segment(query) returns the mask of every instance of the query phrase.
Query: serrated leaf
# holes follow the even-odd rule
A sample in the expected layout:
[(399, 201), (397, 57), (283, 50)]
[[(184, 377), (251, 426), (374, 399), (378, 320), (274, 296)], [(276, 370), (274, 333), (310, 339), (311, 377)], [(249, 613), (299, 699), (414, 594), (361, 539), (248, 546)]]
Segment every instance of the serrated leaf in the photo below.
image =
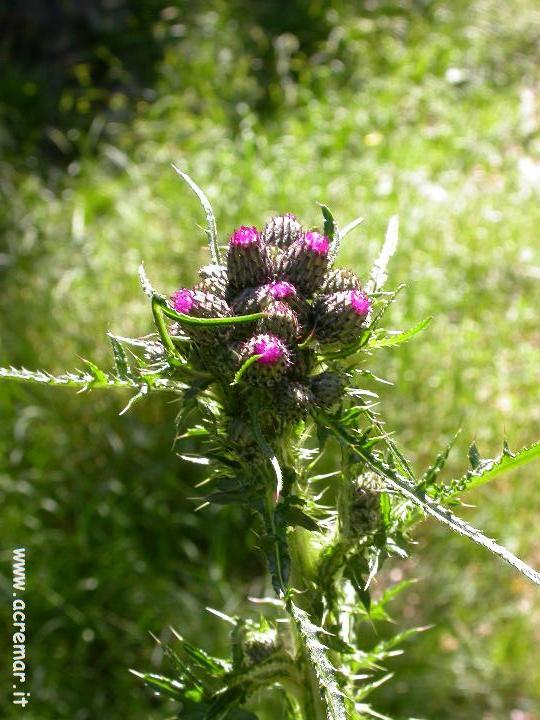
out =
[(290, 598), (287, 602), (287, 608), (294, 621), (304, 646), (308, 660), (320, 686), (321, 694), (324, 703), (327, 720), (346, 720), (346, 714), (343, 696), (337, 682), (335, 669), (329, 661), (326, 647), (319, 641), (318, 634), (321, 629), (312, 623), (307, 613), (296, 605)]
[(173, 170), (187, 183), (199, 200), (206, 216), (208, 227), (206, 231), (211, 256), (213, 264), (220, 264), (221, 260), (217, 236), (217, 229), (214, 214), (210, 203), (207, 197), (201, 188), (194, 182), (190, 176), (185, 173), (172, 163)]
[(139, 278), (143, 291), (150, 299), (157, 297), (163, 300), (166, 300), (165, 296), (159, 294), (153, 287), (150, 282), (145, 270), (144, 263), (140, 263), (138, 270)]
[(206, 672), (210, 675), (216, 677), (220, 677), (230, 670), (229, 663), (210, 655), (200, 648), (195, 646), (186, 640), (175, 630), (171, 628), (174, 635), (181, 645), (181, 649), (193, 662), (198, 667)]
[(130, 374), (129, 362), (124, 348), (118, 337), (109, 332), (107, 334), (112, 348), (115, 364), (116, 375), (122, 379), (128, 379)]
[(431, 316), (426, 318), (408, 330), (393, 335), (389, 335), (380, 338), (373, 335), (366, 345), (366, 347), (371, 349), (396, 346), (406, 342), (428, 327), (434, 318)]
[(323, 230), (324, 235), (330, 239), (330, 247), (328, 255), (329, 263), (333, 263), (338, 253), (340, 244), (340, 235), (337, 224), (329, 208), (325, 205), (321, 203), (316, 203), (320, 206), (323, 216), (324, 223)]
[(185, 691), (185, 687), (178, 681), (161, 675), (150, 673), (141, 673), (132, 670), (131, 672), (137, 677), (141, 678), (145, 684), (160, 693), (162, 693), (176, 700), (180, 700), (183, 698)]
[(426, 471), (423, 475), (417, 487), (418, 490), (426, 490), (436, 482), (440, 473), (444, 468), (450, 452), (456, 441), (460, 432), (459, 430), (448, 443), (442, 452), (438, 454), (434, 463)]
[(389, 673), (369, 683), (364, 682), (359, 690), (355, 695), (355, 700), (361, 701), (368, 697), (373, 691), (387, 682), (395, 675), (393, 673)]
[(31, 371), (24, 368), (0, 368), (0, 378), (35, 384), (43, 384), (52, 386), (77, 387), (82, 389), (111, 387), (122, 388), (137, 387), (136, 382), (129, 380), (125, 380), (109, 375), (92, 364), (91, 370), (87, 372), (81, 371), (68, 372), (64, 374), (56, 376), (46, 371)]
[[(407, 461), (394, 444), (391, 446), (398, 464), (397, 469), (391, 466), (380, 457), (368, 451), (355, 441), (354, 437), (338, 426), (327, 416), (325, 417), (337, 439), (357, 452), (362, 457), (366, 464), (384, 480), (388, 487), (397, 492), (429, 515), (461, 535), (467, 537), (501, 558), (536, 584), (540, 586), (540, 573), (536, 571), (509, 551), (460, 518), (456, 516), (443, 506), (416, 488), (417, 483)], [(406, 471), (407, 476), (400, 474), (400, 470)]]
[(364, 221), (364, 217), (358, 217), (346, 225), (343, 229), (339, 231), (339, 235), (340, 241), (345, 237), (353, 230), (357, 227)]
[(446, 499), (468, 490), (473, 489), (487, 483), (506, 472), (517, 468), (540, 458), (540, 441), (530, 446), (523, 448), (515, 454), (509, 452), (507, 448), (501, 455), (494, 459), (482, 460), (477, 449), (474, 459), (473, 469), (468, 471), (462, 478), (453, 481), (443, 489), (442, 496)]
[(399, 226), (398, 215), (391, 216), (387, 229), (385, 240), (380, 254), (374, 264), (371, 271), (369, 280), (366, 286), (366, 290), (368, 294), (378, 292), (383, 288), (387, 278), (387, 267), (390, 260), (397, 248)]

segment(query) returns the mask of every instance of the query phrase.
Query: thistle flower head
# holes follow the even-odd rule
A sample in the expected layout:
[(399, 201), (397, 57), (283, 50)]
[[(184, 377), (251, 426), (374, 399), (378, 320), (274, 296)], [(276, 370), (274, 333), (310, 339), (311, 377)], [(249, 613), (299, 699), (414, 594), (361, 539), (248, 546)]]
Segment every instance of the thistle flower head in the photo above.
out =
[(212, 293), (221, 297), (225, 297), (227, 291), (228, 277), (227, 269), (224, 265), (214, 264), (201, 267), (199, 271), (200, 282), (198, 283), (197, 287)]
[(315, 330), (317, 337), (321, 343), (350, 343), (357, 339), (362, 329), (371, 308), (371, 302), (365, 293), (360, 290), (347, 290), (320, 297), (315, 306), (315, 320), (316, 326)]
[(262, 304), (266, 316), (258, 321), (257, 330), (262, 333), (269, 333), (285, 339), (288, 341), (294, 341), (300, 333), (300, 325), (298, 317), (295, 311), (285, 302), (278, 300), (268, 300)]
[(234, 231), (230, 237), (229, 244), (232, 247), (249, 247), (259, 243), (260, 237), (256, 227), (252, 226), (241, 226)]
[(227, 291), (227, 299), (232, 302), (237, 294), (244, 289), (261, 285), (267, 282), (272, 276), (272, 262), (269, 249), (261, 240), (259, 233), (255, 227), (242, 226), (233, 232), (230, 238), (227, 256), (227, 274), (228, 278)]
[(288, 355), (287, 349), (280, 338), (271, 334), (260, 334), (250, 341), (252, 350), (250, 355), (259, 355), (257, 362), (264, 365), (275, 365), (281, 361), (286, 360)]
[(359, 277), (353, 271), (343, 268), (336, 268), (327, 273), (321, 288), (323, 294), (330, 294), (346, 290), (360, 289), (361, 285)]
[(231, 314), (230, 309), (226, 302), (221, 298), (213, 293), (196, 286), (191, 289), (183, 288), (175, 292), (171, 297), (171, 304), (176, 311), (183, 314), (209, 318), (216, 317), (225, 317)]
[(305, 233), (303, 240), (303, 244), (305, 248), (317, 255), (323, 256), (327, 256), (330, 248), (330, 242), (327, 237), (315, 231), (309, 231)]
[(358, 315), (362, 317), (366, 317), (368, 315), (371, 308), (371, 302), (365, 293), (359, 290), (350, 290), (349, 293), (349, 300), (350, 306), (354, 312)]
[(269, 295), (276, 300), (280, 300), (296, 296), (296, 290), (294, 286), (290, 282), (284, 281), (272, 281), (267, 287)]
[(309, 231), (294, 242), (282, 253), (277, 262), (277, 274), (279, 278), (290, 283), (303, 294), (308, 297), (312, 295), (320, 289), (328, 269), (330, 243), (327, 237), (315, 231)]
[(178, 312), (184, 314), (190, 314), (195, 303), (193, 292), (186, 288), (182, 288), (175, 292), (171, 297), (172, 307)]
[(263, 242), (281, 249), (286, 248), (301, 237), (302, 233), (302, 227), (294, 214), (288, 213), (287, 214), (273, 217), (268, 221), (263, 230), (262, 235)]

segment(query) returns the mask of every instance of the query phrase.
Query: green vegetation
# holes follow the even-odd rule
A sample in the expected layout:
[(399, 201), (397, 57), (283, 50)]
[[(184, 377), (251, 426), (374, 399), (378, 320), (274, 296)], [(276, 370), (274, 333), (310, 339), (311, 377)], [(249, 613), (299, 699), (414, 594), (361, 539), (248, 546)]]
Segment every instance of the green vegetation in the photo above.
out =
[[(199, 204), (169, 166), (171, 162), (188, 171), (209, 194), (223, 239), (237, 224), (252, 224), (274, 211), (293, 211), (307, 223), (320, 223), (316, 201), (325, 201), (345, 224), (361, 213), (366, 219), (343, 243), (341, 263), (365, 273), (378, 253), (388, 217), (399, 213), (401, 244), (390, 268), (390, 284), (407, 283), (390, 313), (396, 329), (408, 329), (430, 314), (435, 321), (413, 342), (374, 355), (373, 372), (395, 383), (383, 393), (386, 414), (419, 469), (462, 427), (444, 476), (459, 477), (468, 442), (474, 438), (483, 456), (496, 456), (503, 434), (513, 449), (532, 443), (540, 434), (538, 402), (538, 321), (540, 258), (537, 237), (540, 215), (538, 57), (540, 22), (535, 2), (523, 0), (511, 4), (477, 2), (375, 3), (360, 11), (355, 3), (336, 2), (326, 11), (313, 11), (311, 2), (295, 3), (292, 15), (251, 11), (242, 2), (201, 4), (186, 21), (175, 7), (153, 13), (153, 37), (165, 38), (152, 72), (155, 100), (126, 101), (124, 119), (92, 104), (92, 121), (82, 125), (67, 107), (52, 134), (70, 144), (66, 162), (47, 165), (47, 150), (37, 144), (21, 152), (7, 122), (2, 141), (7, 154), (0, 167), (1, 363), (62, 370), (82, 355), (102, 364), (108, 353), (107, 331), (135, 337), (151, 330), (148, 307), (138, 285), (137, 266), (142, 259), (161, 293), (193, 281), (194, 269), (208, 257)], [(0, 494), (4, 535), (2, 597), (10, 597), (10, 548), (27, 545), (32, 701), (25, 714), (33, 720), (168, 717), (128, 673), (128, 667), (162, 669), (161, 650), (152, 651), (148, 630), (168, 641), (172, 624), (188, 638), (218, 654), (224, 646), (228, 627), (202, 609), (208, 605), (233, 615), (248, 596), (264, 592), (261, 567), (247, 515), (236, 509), (204, 510), (195, 518), (198, 473), (170, 453), (175, 407), (153, 399), (118, 418), (129, 397), (106, 397), (97, 390), (84, 401), (61, 389), (54, 392), (1, 385)], [(420, 578), (394, 613), (400, 627), (434, 624), (434, 628), (411, 640), (403, 657), (391, 662), (399, 692), (376, 691), (376, 706), (400, 717), (533, 720), (540, 711), (540, 621), (537, 590), (466, 542), (425, 523), (414, 565), (405, 571)], [(536, 466), (469, 494), (477, 508), (459, 513), (538, 568), (540, 561), (534, 530), (540, 499)], [(232, 534), (240, 540), (234, 557), (225, 555), (223, 538)], [(395, 582), (406, 569), (397, 561), (388, 573)], [(8, 619), (7, 601), (2, 601), (2, 618)]]

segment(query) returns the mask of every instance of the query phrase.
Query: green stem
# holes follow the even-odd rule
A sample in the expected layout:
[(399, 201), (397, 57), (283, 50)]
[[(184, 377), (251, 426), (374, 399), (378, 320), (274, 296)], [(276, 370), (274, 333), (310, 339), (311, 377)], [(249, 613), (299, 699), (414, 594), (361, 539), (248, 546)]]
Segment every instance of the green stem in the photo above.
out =
[(164, 345), (173, 359), (179, 360), (179, 355), (175, 346), (168, 332), (164, 317), (164, 312), (162, 302), (160, 302), (158, 298), (154, 296), (151, 301), (152, 312), (155, 324), (161, 339)]
[(261, 312), (238, 316), (233, 316), (206, 318), (198, 317), (178, 312), (169, 307), (159, 296), (152, 299), (161, 307), (163, 314), (172, 319), (183, 323), (189, 325), (205, 327), (206, 326), (226, 326), (253, 322), (268, 316)]

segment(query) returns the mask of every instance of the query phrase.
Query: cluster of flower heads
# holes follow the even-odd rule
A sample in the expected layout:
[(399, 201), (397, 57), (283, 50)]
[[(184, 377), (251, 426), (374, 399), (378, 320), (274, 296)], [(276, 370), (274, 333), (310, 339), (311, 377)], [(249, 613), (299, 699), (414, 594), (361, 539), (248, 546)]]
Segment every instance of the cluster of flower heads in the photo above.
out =
[(179, 324), (175, 331), (192, 339), (192, 362), (210, 372), (221, 382), (229, 383), (240, 374), (242, 378), (237, 384), (238, 393), (255, 386), (270, 396), (269, 406), (286, 418), (299, 417), (312, 406), (329, 407), (342, 397), (345, 379), (336, 371), (327, 369), (317, 374), (317, 350), (350, 344), (357, 339), (366, 323), (371, 307), (370, 299), (362, 290), (359, 278), (347, 269), (331, 269), (330, 257), (331, 245), (329, 238), (314, 230), (305, 231), (293, 214), (272, 217), (260, 233), (255, 227), (243, 226), (235, 230), (229, 239), (226, 264), (203, 266), (199, 272), (200, 281), (191, 289), (183, 288), (172, 294), (171, 303), (176, 312), (202, 318), (228, 317), (264, 313), (263, 317), (249, 323), (207, 327)]

